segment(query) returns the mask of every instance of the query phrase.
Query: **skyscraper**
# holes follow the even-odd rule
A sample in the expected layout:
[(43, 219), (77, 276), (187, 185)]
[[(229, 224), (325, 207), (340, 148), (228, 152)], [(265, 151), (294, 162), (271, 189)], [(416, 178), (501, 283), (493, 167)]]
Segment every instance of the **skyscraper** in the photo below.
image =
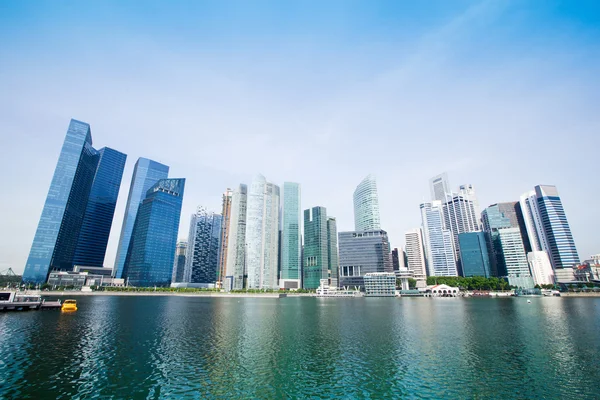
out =
[(229, 228), (229, 239), (225, 269), (225, 278), (221, 286), (227, 291), (234, 290), (242, 290), (244, 287), (244, 277), (246, 273), (246, 234), (247, 212), (247, 195), (248, 193), (246, 184), (240, 184), (238, 188), (232, 193), (231, 210), (231, 214)]
[(430, 179), (430, 184), (431, 200), (435, 201), (436, 200), (443, 202), (447, 201), (446, 200), (446, 194), (450, 193), (450, 186), (448, 182), (448, 178), (447, 173), (443, 173)]
[(217, 279), (217, 273), (219, 265), (221, 244), (222, 216), (213, 212), (209, 212), (203, 207), (198, 207), (197, 211), (191, 217), (185, 268), (184, 277), (185, 282), (197, 284), (214, 284)]
[(444, 228), (442, 208), (442, 203), (437, 200), (420, 204), (424, 244), (428, 274), (430, 276), (458, 276), (453, 241), (453, 236), (450, 230)]
[(479, 218), (478, 203), (475, 195), (475, 191), (472, 185), (461, 185), (459, 193), (447, 193), (446, 200), (443, 204), (444, 220), (444, 224), (445, 228), (451, 231), (453, 236), (453, 242), (455, 253), (455, 258), (460, 266), (460, 257), (458, 235), (462, 233), (471, 232), (475, 232), (480, 230), (478, 218)]
[(527, 254), (527, 257), (529, 265), (534, 282), (534, 284), (539, 285), (550, 285), (554, 284), (554, 272), (547, 254), (545, 251), (534, 251)]
[(337, 241), (338, 236), (337, 231), (337, 223), (335, 217), (328, 217), (327, 222), (327, 237), (328, 255), (328, 259), (329, 267), (328, 265), (329, 275), (329, 285), (332, 287), (339, 287), (339, 257)]
[(319, 287), (321, 279), (328, 279), (328, 269), (329, 267), (328, 248), (327, 215), (325, 207), (314, 207), (311, 209), (304, 210), (304, 256), (303, 287), (306, 289), (315, 289)]
[(99, 160), (90, 193), (80, 232), (73, 263), (76, 265), (94, 267), (103, 267), (106, 250), (108, 242), (124, 168), (127, 155), (107, 147), (98, 150)]
[(115, 261), (113, 268), (113, 275), (117, 278), (123, 278), (123, 271), (125, 267), (132, 234), (139, 206), (145, 198), (147, 191), (161, 179), (165, 179), (168, 177), (169, 167), (154, 161), (144, 158), (139, 158), (136, 162), (131, 183), (127, 202)]
[(478, 231), (480, 232), (468, 232), (459, 234), (458, 237), (463, 273), (464, 277), (480, 276), (488, 278), (491, 277), (490, 260), (484, 232)]
[(355, 230), (357, 231), (380, 230), (380, 216), (376, 180), (373, 175), (367, 175), (357, 187), (353, 195), (354, 207)]
[[(359, 231), (341, 232), (338, 234), (339, 256), (339, 274), (340, 286), (345, 287), (364, 287), (364, 278), (365, 274), (373, 272), (393, 272), (393, 268), (390, 253), (390, 247), (387, 232), (382, 230), (376, 230), (372, 231)], [(307, 257), (304, 257), (305, 263)]]
[(300, 229), (301, 193), (300, 185), (298, 183), (284, 182), (283, 187), (282, 226), (281, 247), (281, 274), (279, 288), (296, 289), (301, 287), (301, 233)]
[(185, 184), (185, 179), (162, 179), (157, 182), (146, 192), (146, 196), (137, 212), (128, 258), (128, 262), (123, 272), (131, 285), (144, 287), (153, 286), (168, 286), (171, 282), (180, 216)]
[(423, 245), (422, 233), (421, 229), (415, 229), (405, 233), (405, 243), (407, 263), (408, 269), (413, 271), (414, 277), (417, 281), (417, 287), (426, 287), (426, 272), (425, 253)]
[(246, 264), (248, 277), (247, 287), (251, 289), (278, 289), (278, 284), (279, 212), (280, 194), (278, 186), (267, 182), (263, 175), (258, 175), (253, 180), (248, 195), (246, 235)]
[(179, 283), (184, 281), (184, 273), (186, 261), (187, 241), (179, 241), (176, 245), (176, 251), (172, 277), (171, 282), (174, 283), (176, 282)]
[[(73, 270), (75, 254), (79, 241), (80, 234), (100, 156), (92, 146), (91, 130), (89, 124), (72, 119), (69, 125), (65, 139), (58, 160), (25, 268), (22, 281), (36, 283), (42, 283), (46, 281), (50, 270)], [(89, 225), (86, 229), (95, 229)]]
[(225, 271), (227, 259), (231, 213), (231, 206), (233, 193), (231, 189), (227, 188), (222, 198), (222, 222), (220, 238), (221, 247), (219, 253), (219, 264), (217, 282), (218, 287), (223, 287), (223, 282), (225, 275)]

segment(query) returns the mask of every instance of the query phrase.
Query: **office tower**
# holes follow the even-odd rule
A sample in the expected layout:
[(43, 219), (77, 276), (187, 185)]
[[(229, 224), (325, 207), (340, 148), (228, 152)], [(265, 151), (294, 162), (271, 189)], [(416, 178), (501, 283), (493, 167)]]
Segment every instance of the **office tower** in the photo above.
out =
[(247, 196), (248, 192), (246, 184), (240, 184), (238, 188), (232, 193), (230, 222), (229, 229), (229, 239), (225, 269), (225, 277), (222, 286), (226, 291), (235, 290), (242, 290), (244, 287), (244, 277), (246, 273), (245, 264), (246, 266), (246, 233), (247, 211)]
[(127, 155), (107, 147), (98, 150), (99, 158), (80, 232), (74, 258), (74, 265), (93, 267), (103, 267), (108, 242), (126, 159)]
[(554, 284), (554, 272), (551, 265), (548, 255), (545, 251), (535, 251), (527, 254), (527, 258), (532, 276), (534, 281), (535, 285), (550, 285)]
[(339, 256), (339, 272), (340, 286), (345, 287), (364, 287), (364, 275), (373, 272), (393, 272), (393, 268), (390, 255), (390, 247), (387, 232), (382, 230), (374, 230), (372, 231), (361, 231), (341, 232), (338, 234)]
[(464, 277), (480, 276), (488, 278), (491, 277), (490, 260), (484, 232), (468, 232), (459, 234), (458, 237), (463, 273)]
[(267, 182), (263, 175), (258, 175), (253, 180), (248, 194), (246, 234), (246, 244), (247, 288), (252, 289), (278, 289), (278, 260), (279, 216), (280, 191), (278, 186)]
[(319, 287), (321, 279), (328, 279), (328, 267), (329, 269), (328, 248), (327, 215), (325, 207), (314, 207), (311, 209), (304, 210), (304, 256), (303, 287), (306, 289), (315, 289)]
[(184, 281), (189, 283), (202, 284), (214, 284), (216, 281), (220, 257), (221, 242), (222, 216), (213, 212), (209, 212), (203, 207), (198, 207), (196, 213), (191, 216), (184, 276)]
[(113, 268), (113, 273), (115, 278), (123, 278), (123, 272), (126, 265), (127, 257), (138, 209), (144, 199), (149, 189), (161, 179), (165, 179), (168, 177), (169, 167), (149, 159), (143, 158), (139, 158), (136, 162), (130, 187), (123, 221), (117, 251), (115, 262)]
[(225, 275), (225, 271), (227, 259), (229, 236), (229, 231), (231, 215), (231, 207), (233, 191), (228, 187), (222, 198), (222, 224), (220, 238), (221, 247), (219, 253), (219, 263), (217, 281), (218, 287), (222, 288)]
[(92, 146), (91, 130), (89, 124), (72, 119), (68, 128), (33, 241), (23, 274), (23, 282), (44, 283), (47, 279), (50, 270), (72, 270), (75, 253), (82, 225), (99, 159), (98, 153)]
[(400, 269), (399, 262), (399, 253), (398, 248), (394, 248), (392, 251), (392, 261), (393, 269), (394, 271), (398, 271)]
[(426, 271), (425, 254), (423, 244), (422, 233), (421, 229), (415, 229), (405, 233), (406, 263), (408, 269), (413, 271), (414, 277), (417, 281), (417, 287), (426, 287)]
[(392, 251), (392, 260), (393, 270), (396, 271), (403, 270), (407, 270), (408, 268), (405, 259), (406, 259), (406, 255), (405, 251), (401, 248), (394, 248)]
[(458, 276), (453, 243), (453, 236), (451, 231), (444, 228), (442, 208), (442, 203), (436, 199), (435, 201), (427, 202), (420, 205), (422, 222), (423, 236), (423, 240), (425, 251), (428, 276)]
[(520, 287), (533, 287), (533, 282), (528, 265), (517, 215), (515, 202), (493, 204), (482, 212), (482, 220), (491, 261), (491, 272), (493, 276), (508, 277), (510, 285)]
[(128, 262), (123, 273), (130, 285), (143, 287), (156, 286), (168, 286), (171, 282), (180, 217), (185, 183), (185, 179), (161, 179), (152, 186), (146, 193), (146, 197), (138, 208), (129, 251)]
[(446, 172), (441, 174), (434, 177), (430, 179), (430, 184), (431, 200), (433, 201), (437, 200), (442, 202), (446, 202), (446, 194), (450, 193), (450, 186), (448, 182), (448, 177)]
[(355, 231), (380, 230), (380, 216), (376, 180), (373, 175), (368, 175), (357, 187), (353, 195), (354, 207)]
[(462, 185), (459, 193), (447, 194), (446, 200), (443, 204), (444, 222), (445, 228), (451, 231), (453, 236), (453, 242), (456, 260), (460, 262), (460, 256), (458, 239), (458, 235), (462, 233), (480, 231), (478, 219), (479, 215), (478, 210), (478, 204), (476, 199), (475, 192), (472, 185)]
[(337, 225), (336, 218), (332, 217), (327, 217), (327, 237), (328, 257), (329, 267), (328, 265), (329, 275), (329, 287), (339, 287), (339, 257), (337, 241), (338, 236), (337, 231)]
[(177, 283), (184, 282), (184, 273), (186, 261), (187, 241), (179, 241), (176, 245), (176, 251), (174, 264), (173, 269), (172, 280), (171, 278), (172, 283)]
[(301, 233), (300, 229), (301, 193), (300, 185), (298, 183), (284, 182), (283, 187), (283, 200), (281, 241), (280, 245), (281, 251), (281, 273), (279, 287), (287, 289), (296, 289), (301, 288)]

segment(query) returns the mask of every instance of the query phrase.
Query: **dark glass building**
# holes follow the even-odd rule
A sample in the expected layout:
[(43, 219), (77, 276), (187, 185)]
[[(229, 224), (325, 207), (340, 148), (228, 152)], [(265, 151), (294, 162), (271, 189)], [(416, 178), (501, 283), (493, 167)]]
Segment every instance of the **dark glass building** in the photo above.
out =
[(75, 255), (99, 160), (101, 156), (92, 146), (91, 130), (89, 124), (72, 119), (69, 125), (38, 226), (32, 245), (23, 276), (23, 282), (42, 283), (46, 281), (50, 270), (72, 271), (74, 263)]
[(393, 272), (393, 268), (388, 237), (386, 231), (380, 230), (362, 231), (340, 232), (338, 236), (339, 252), (339, 278), (341, 287), (364, 287), (364, 274), (374, 272)]
[(126, 264), (128, 251), (130, 244), (138, 209), (145, 197), (149, 189), (161, 179), (165, 179), (168, 177), (169, 167), (152, 160), (144, 158), (139, 158), (136, 162), (131, 183), (127, 202), (115, 261), (113, 269), (115, 278), (123, 278), (123, 272)]
[(192, 215), (190, 223), (190, 229), (188, 239), (189, 241), (186, 258), (186, 267), (184, 275), (184, 281), (190, 283), (213, 284), (216, 282), (220, 256), (221, 241), (222, 215), (207, 211), (204, 207), (199, 207), (196, 213)]
[(311, 209), (304, 210), (304, 256), (303, 287), (306, 289), (315, 289), (319, 287), (321, 279), (328, 279), (329, 262), (328, 253), (328, 238), (327, 213), (325, 207), (314, 207)]
[(130, 285), (142, 287), (157, 286), (167, 286), (171, 283), (182, 203), (185, 183), (185, 179), (161, 179), (147, 191), (146, 196), (139, 208), (131, 237), (131, 243), (129, 247), (128, 264), (123, 272)]
[(105, 255), (124, 168), (127, 155), (110, 148), (103, 148), (98, 152), (99, 160), (82, 224), (73, 263), (83, 266), (103, 267)]
[(458, 234), (458, 238), (461, 257), (464, 277), (480, 276), (488, 278), (491, 276), (490, 261), (486, 240), (484, 232), (470, 232)]
[(174, 265), (173, 269), (172, 282), (183, 282), (186, 261), (187, 241), (178, 241), (176, 247), (176, 251)]

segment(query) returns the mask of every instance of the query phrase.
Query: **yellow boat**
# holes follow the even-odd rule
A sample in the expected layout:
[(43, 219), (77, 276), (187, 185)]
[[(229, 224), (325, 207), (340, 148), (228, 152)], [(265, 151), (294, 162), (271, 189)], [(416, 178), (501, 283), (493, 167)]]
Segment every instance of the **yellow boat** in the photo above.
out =
[(77, 305), (76, 300), (70, 299), (67, 300), (66, 299), (62, 305), (61, 310), (62, 311), (77, 311)]

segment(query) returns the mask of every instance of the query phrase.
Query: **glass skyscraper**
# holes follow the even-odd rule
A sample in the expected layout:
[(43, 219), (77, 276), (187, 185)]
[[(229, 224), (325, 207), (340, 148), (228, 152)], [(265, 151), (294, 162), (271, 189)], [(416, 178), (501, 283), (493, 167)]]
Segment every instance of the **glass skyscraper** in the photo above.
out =
[(357, 187), (353, 196), (355, 227), (355, 231), (380, 230), (380, 214), (377, 191), (376, 180), (373, 175), (367, 175)]
[(171, 283), (180, 217), (185, 183), (185, 179), (162, 179), (157, 182), (147, 191), (146, 196), (138, 210), (128, 256), (129, 261), (126, 266), (124, 273), (130, 285), (143, 287), (156, 286), (167, 286)]
[(438, 200), (442, 202), (446, 202), (446, 195), (450, 193), (450, 188), (447, 173), (443, 173), (438, 175), (430, 179), (430, 184), (431, 200)]
[(335, 217), (328, 217), (327, 222), (327, 238), (329, 270), (329, 285), (332, 287), (339, 287), (339, 256), (337, 240), (337, 223)]
[(113, 271), (115, 278), (123, 278), (123, 273), (126, 263), (128, 251), (131, 242), (131, 238), (139, 206), (145, 198), (147, 191), (161, 179), (165, 179), (168, 177), (169, 167), (152, 160), (144, 158), (139, 158), (136, 162), (131, 183), (127, 202), (115, 261)]
[(220, 237), (221, 245), (220, 243), (219, 260), (219, 266), (217, 278), (217, 283), (219, 288), (223, 288), (223, 282), (225, 275), (225, 271), (227, 260), (229, 237), (229, 233), (231, 214), (231, 208), (233, 192), (230, 188), (227, 188), (222, 197), (222, 223)]
[(422, 224), (423, 240), (425, 251), (428, 276), (458, 276), (458, 274), (455, 257), (453, 236), (451, 231), (444, 228), (442, 208), (442, 203), (437, 200), (420, 204)]
[(408, 269), (413, 271), (414, 277), (417, 281), (417, 287), (426, 287), (426, 270), (425, 253), (421, 229), (415, 229), (405, 233), (406, 264)]
[(242, 290), (244, 287), (244, 279), (246, 272), (246, 233), (247, 211), (247, 196), (248, 194), (247, 185), (241, 183), (238, 188), (232, 193), (230, 222), (229, 229), (229, 240), (227, 248), (227, 255), (225, 269), (225, 278), (223, 282), (223, 287), (226, 291), (233, 290)]
[(283, 187), (282, 227), (281, 248), (281, 267), (280, 288), (296, 289), (301, 287), (301, 230), (300, 226), (301, 196), (300, 183), (284, 182)]
[(304, 210), (304, 251), (303, 255), (304, 259), (303, 280), (303, 287), (306, 289), (315, 289), (319, 287), (321, 279), (328, 279), (328, 267), (329, 269), (328, 247), (327, 213), (325, 207), (314, 207), (311, 209)]
[(199, 207), (196, 213), (191, 217), (186, 258), (186, 266), (184, 276), (184, 281), (190, 283), (213, 284), (216, 282), (220, 256), (222, 220), (222, 216), (213, 212), (209, 212), (204, 207)]
[(491, 276), (489, 255), (484, 232), (469, 232), (459, 234), (458, 239), (461, 257), (463, 273), (464, 277), (480, 276), (488, 278)]
[[(382, 230), (376, 230), (374, 231), (360, 231), (341, 232), (338, 234), (339, 256), (339, 278), (341, 287), (364, 287), (364, 278), (365, 274), (373, 272), (393, 272), (393, 267), (391, 258), (390, 247), (387, 232)], [(306, 255), (303, 260), (306, 264)]]
[(186, 261), (187, 241), (179, 241), (176, 245), (176, 251), (172, 277), (171, 282), (183, 282)]
[[(92, 217), (92, 211), (87, 211), (89, 200), (97, 170), (100, 155), (92, 146), (91, 130), (89, 124), (72, 119), (69, 125), (35, 235), (23, 275), (23, 282), (42, 283), (46, 281), (50, 270), (72, 270), (85, 216)], [(106, 176), (111, 173), (119, 174), (118, 168), (111, 172), (103, 167), (100, 175), (109, 180), (118, 180), (113, 176)], [(92, 232), (95, 228), (91, 223), (92, 218), (87, 218), (86, 232)], [(98, 228), (98, 234), (102, 233), (104, 228)], [(98, 251), (104, 253), (105, 246)], [(101, 179), (97, 178), (99, 188)], [(94, 201), (98, 201), (95, 194)]]
[(92, 186), (83, 221), (74, 258), (74, 265), (99, 267), (103, 267), (106, 251), (125, 164), (127, 156), (120, 152), (106, 147), (99, 150), (99, 160)]

